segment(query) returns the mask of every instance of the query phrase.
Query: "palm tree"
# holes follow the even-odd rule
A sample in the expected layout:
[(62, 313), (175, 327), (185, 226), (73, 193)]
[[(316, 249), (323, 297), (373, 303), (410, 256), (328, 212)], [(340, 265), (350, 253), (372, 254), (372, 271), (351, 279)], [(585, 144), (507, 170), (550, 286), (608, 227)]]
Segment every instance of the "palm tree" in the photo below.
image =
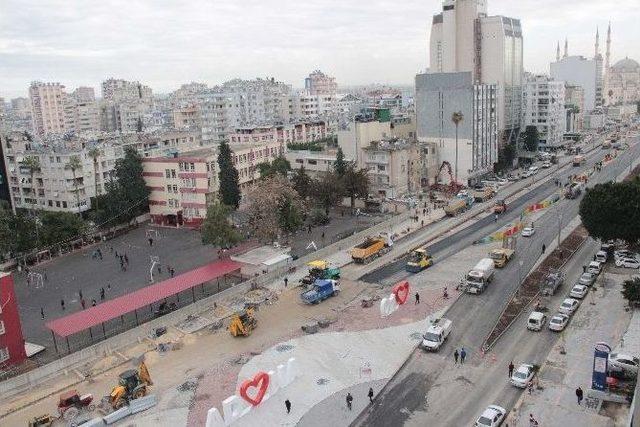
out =
[(99, 193), (98, 186), (98, 181), (97, 177), (98, 173), (98, 159), (102, 154), (99, 148), (94, 147), (89, 150), (87, 154), (93, 159), (94, 177), (95, 205), (94, 209), (97, 211), (98, 209), (98, 197)]
[[(33, 197), (33, 204), (37, 204), (37, 199), (35, 185), (34, 176), (36, 172), (40, 171), (41, 167), (40, 162), (38, 157), (34, 156), (26, 156), (22, 162), (22, 166), (23, 166), (29, 170), (31, 183), (31, 190)], [(32, 207), (32, 210), (35, 211), (35, 207)]]
[(78, 183), (76, 177), (76, 171), (82, 168), (82, 162), (78, 156), (75, 155), (70, 157), (69, 162), (65, 165), (65, 169), (71, 170), (73, 178), (74, 191), (76, 198), (78, 213), (80, 213), (80, 204), (78, 188)]
[(455, 126), (455, 161), (454, 176), (455, 184), (458, 185), (458, 129), (459, 123), (463, 121), (464, 117), (463, 113), (460, 111), (453, 113), (451, 119)]

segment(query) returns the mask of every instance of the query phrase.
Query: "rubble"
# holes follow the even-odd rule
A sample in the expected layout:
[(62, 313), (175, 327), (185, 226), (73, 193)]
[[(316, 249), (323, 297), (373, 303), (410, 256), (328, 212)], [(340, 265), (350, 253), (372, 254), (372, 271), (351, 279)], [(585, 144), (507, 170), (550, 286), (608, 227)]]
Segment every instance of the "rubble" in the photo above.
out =
[(314, 323), (312, 324), (303, 325), (301, 328), (302, 330), (303, 331), (308, 334), (314, 334), (318, 332), (318, 323)]

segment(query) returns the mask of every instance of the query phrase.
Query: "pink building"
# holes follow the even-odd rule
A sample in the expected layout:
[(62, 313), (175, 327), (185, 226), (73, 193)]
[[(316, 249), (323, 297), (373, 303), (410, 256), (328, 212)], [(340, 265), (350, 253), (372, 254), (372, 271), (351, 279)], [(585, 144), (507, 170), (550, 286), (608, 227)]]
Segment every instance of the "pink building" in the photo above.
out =
[(0, 371), (4, 366), (20, 364), (26, 360), (25, 346), (18, 309), (17, 299), (15, 295), (13, 278), (10, 273), (0, 272)]

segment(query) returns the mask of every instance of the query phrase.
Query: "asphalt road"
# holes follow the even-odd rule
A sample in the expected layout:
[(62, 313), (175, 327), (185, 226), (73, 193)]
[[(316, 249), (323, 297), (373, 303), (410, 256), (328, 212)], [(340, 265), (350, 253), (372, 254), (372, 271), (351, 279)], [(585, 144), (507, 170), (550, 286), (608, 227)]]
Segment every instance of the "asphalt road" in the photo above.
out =
[[(541, 255), (542, 243), (548, 244), (557, 237), (559, 213), (561, 212), (563, 227), (578, 215), (579, 200), (562, 200), (536, 221), (536, 232), (532, 238), (518, 238), (516, 259), (498, 272), (491, 286), (481, 296), (463, 294), (448, 312), (447, 317), (454, 321), (454, 327), (448, 340), (438, 353), (428, 354), (419, 349), (414, 351), (404, 366), (376, 399), (375, 404), (370, 406), (352, 425), (361, 426), (416, 425), (470, 425), (486, 404), (495, 403), (509, 404), (514, 397), (505, 396), (499, 400), (487, 402), (487, 396), (495, 396), (496, 380), (490, 369), (475, 384), (463, 375), (451, 378), (451, 354), (455, 348), (464, 347), (468, 354), (468, 363), (479, 366), (483, 362), (479, 350), (484, 339), (492, 329), (508, 298), (518, 286), (520, 276), (529, 271)], [(497, 228), (490, 217), (449, 237), (442, 240), (433, 252), (438, 256), (454, 253), (478, 238), (489, 234)], [(640, 153), (640, 144), (635, 144), (600, 172), (594, 175), (589, 184), (609, 181), (629, 167), (628, 156), (638, 157)], [(530, 360), (543, 360), (554, 341), (553, 335), (544, 335), (535, 346), (509, 341), (509, 332), (498, 344), (495, 353), (507, 342), (523, 351)], [(605, 151), (596, 152), (584, 168), (588, 168), (604, 156)], [(439, 398), (427, 401), (427, 394), (436, 389)], [(503, 221), (507, 222), (509, 215), (519, 216), (519, 212), (512, 208)], [(576, 173), (577, 168), (570, 168), (565, 174)], [(518, 389), (509, 389), (508, 393), (514, 393), (517, 399)], [(385, 272), (379, 273), (374, 277), (384, 278)], [(553, 192), (552, 182), (546, 191)], [(536, 197), (546, 193), (543, 188)], [(504, 371), (499, 376), (507, 376)]]

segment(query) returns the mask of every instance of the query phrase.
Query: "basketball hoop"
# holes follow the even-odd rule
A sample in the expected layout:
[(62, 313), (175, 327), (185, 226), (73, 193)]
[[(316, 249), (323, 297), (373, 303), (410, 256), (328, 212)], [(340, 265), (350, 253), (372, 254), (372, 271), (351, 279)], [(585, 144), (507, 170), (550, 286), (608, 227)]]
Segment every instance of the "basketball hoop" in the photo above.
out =
[(153, 238), (157, 239), (160, 238), (160, 234), (159, 234), (158, 230), (154, 229), (147, 229), (145, 233), (146, 237), (149, 238)]
[(150, 255), (150, 264), (151, 264), (149, 272), (150, 274), (150, 282), (152, 282), (154, 281), (153, 276), (153, 271), (155, 267), (159, 262), (159, 256)]
[(28, 276), (28, 283), (29, 283), (33, 284), (35, 289), (40, 289), (44, 287), (44, 282), (43, 275), (42, 273), (34, 272), (29, 272), (27, 278)]

